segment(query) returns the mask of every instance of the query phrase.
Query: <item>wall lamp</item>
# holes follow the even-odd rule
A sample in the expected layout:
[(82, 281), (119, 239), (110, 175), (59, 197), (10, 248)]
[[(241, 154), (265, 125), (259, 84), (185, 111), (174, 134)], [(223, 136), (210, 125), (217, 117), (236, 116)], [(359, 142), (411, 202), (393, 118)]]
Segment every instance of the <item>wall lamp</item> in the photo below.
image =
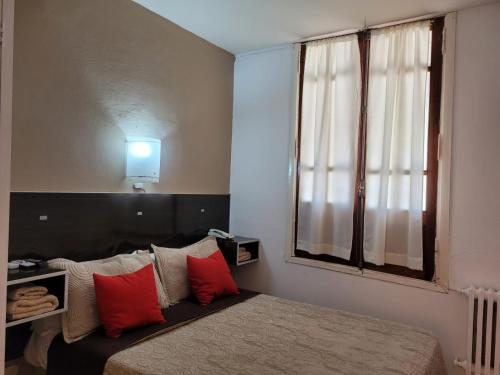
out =
[(138, 137), (128, 137), (126, 143), (126, 175), (127, 177), (149, 182), (159, 182), (160, 172), (161, 140), (152, 138)]

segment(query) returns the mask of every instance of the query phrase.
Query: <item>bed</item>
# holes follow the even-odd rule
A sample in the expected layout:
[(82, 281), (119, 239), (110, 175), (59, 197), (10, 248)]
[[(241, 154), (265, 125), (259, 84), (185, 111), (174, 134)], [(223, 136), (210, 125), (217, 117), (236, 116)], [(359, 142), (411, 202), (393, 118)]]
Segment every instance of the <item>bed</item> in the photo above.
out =
[[(68, 312), (44, 321), (39, 319), (40, 331), (35, 330), (24, 354), (28, 362), (39, 367), (46, 367), (48, 375), (104, 375), (237, 374), (361, 374), (438, 375), (446, 373), (439, 343), (430, 333), (412, 327), (323, 307), (301, 303), (244, 290), (237, 295), (220, 298), (206, 306), (201, 306), (192, 295), (186, 271), (186, 254), (205, 258), (219, 248), (214, 239), (202, 239), (209, 228), (227, 229), (229, 224), (229, 196), (105, 194), (84, 194), (14, 193), (12, 199), (10, 256), (51, 259), (57, 267), (66, 267), (69, 273)], [(119, 338), (108, 338), (99, 324), (92, 280), (92, 273), (104, 274), (105, 269), (114, 275), (134, 271), (152, 261), (159, 276), (155, 278), (159, 306), (167, 323), (147, 326), (127, 331)], [(52, 226), (31, 220), (45, 212), (47, 206), (51, 207)], [(155, 255), (153, 262), (148, 255), (138, 254), (131, 259), (129, 253), (137, 249), (152, 249)], [(137, 220), (138, 209), (149, 213)], [(157, 250), (152, 244), (173, 248)], [(58, 256), (71, 261), (57, 262)], [(168, 299), (159, 297), (162, 290)]]
[(165, 326), (149, 327), (130, 332), (116, 340), (106, 338), (100, 330), (74, 344), (66, 344), (60, 336), (54, 340), (49, 351), (47, 375), (70, 374), (140, 375), (199, 374), (318, 374), (422, 374), (435, 375), (446, 374), (440, 346), (436, 338), (425, 331), (404, 325), (318, 306), (296, 302), (263, 294), (242, 290), (239, 296), (225, 297), (206, 307), (199, 306), (194, 300), (187, 300), (162, 311), (168, 322)]

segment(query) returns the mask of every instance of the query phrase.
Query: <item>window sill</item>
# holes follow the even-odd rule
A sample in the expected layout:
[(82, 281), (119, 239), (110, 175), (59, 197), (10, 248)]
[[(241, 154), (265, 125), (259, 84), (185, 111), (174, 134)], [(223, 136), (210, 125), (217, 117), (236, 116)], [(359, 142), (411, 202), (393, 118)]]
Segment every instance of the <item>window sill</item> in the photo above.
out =
[(318, 268), (327, 269), (335, 272), (339, 272), (371, 279), (403, 285), (432, 291), (442, 293), (448, 293), (448, 289), (446, 287), (434, 282), (422, 280), (381, 272), (366, 269), (362, 270), (349, 266), (316, 260), (292, 256), (288, 256), (286, 261), (290, 263), (298, 264)]

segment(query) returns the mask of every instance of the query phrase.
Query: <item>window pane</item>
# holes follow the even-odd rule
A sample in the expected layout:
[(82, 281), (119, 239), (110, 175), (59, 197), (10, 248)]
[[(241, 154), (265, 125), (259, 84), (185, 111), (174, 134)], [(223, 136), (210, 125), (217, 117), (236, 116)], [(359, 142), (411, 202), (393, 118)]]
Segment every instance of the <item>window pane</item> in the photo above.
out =
[(304, 169), (300, 171), (300, 176), (299, 185), (300, 191), (299, 196), (300, 194), (300, 200), (303, 202), (310, 202), (312, 201), (313, 193), (313, 171)]
[(424, 166), (427, 171), (428, 155), (429, 123), (429, 114), (430, 86), (430, 72), (427, 72), (426, 87), (426, 96), (425, 115), (425, 119), (424, 146)]
[[(364, 258), (377, 265), (385, 264), (387, 252), (400, 254), (406, 261), (409, 268), (422, 269), (423, 246), (422, 241), (422, 212), (424, 205), (424, 171), (426, 167), (426, 134), (428, 126), (429, 80), (429, 39), (430, 21), (423, 21), (390, 27), (373, 31), (370, 40), (369, 80), (368, 85), (366, 203), (364, 234)], [(393, 246), (406, 248), (399, 249)]]
[(352, 204), (354, 196), (354, 188), (352, 175), (352, 171), (345, 171), (339, 170), (337, 171), (332, 171), (329, 173), (328, 186), (328, 203), (334, 204), (340, 206), (346, 206), (348, 207)]
[(312, 254), (327, 254), (349, 259), (351, 249), (354, 201), (354, 188), (356, 177), (356, 166), (361, 84), (361, 73), (359, 48), (356, 34), (344, 37), (317, 42), (308, 43), (305, 63), (302, 95), (299, 196), (297, 218), (298, 222), (297, 247)]

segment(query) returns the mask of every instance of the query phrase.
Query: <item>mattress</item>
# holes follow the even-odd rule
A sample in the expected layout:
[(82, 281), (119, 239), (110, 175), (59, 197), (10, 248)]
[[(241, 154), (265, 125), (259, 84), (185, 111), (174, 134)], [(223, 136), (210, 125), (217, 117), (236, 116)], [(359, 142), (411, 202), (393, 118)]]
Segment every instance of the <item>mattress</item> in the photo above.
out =
[(107, 360), (104, 370), (104, 375), (237, 374), (301, 374), (440, 375), (446, 372), (439, 343), (435, 337), (423, 330), (396, 323), (308, 304), (300, 303), (266, 295), (259, 295), (182, 326), (167, 333), (159, 335), (114, 354)]

